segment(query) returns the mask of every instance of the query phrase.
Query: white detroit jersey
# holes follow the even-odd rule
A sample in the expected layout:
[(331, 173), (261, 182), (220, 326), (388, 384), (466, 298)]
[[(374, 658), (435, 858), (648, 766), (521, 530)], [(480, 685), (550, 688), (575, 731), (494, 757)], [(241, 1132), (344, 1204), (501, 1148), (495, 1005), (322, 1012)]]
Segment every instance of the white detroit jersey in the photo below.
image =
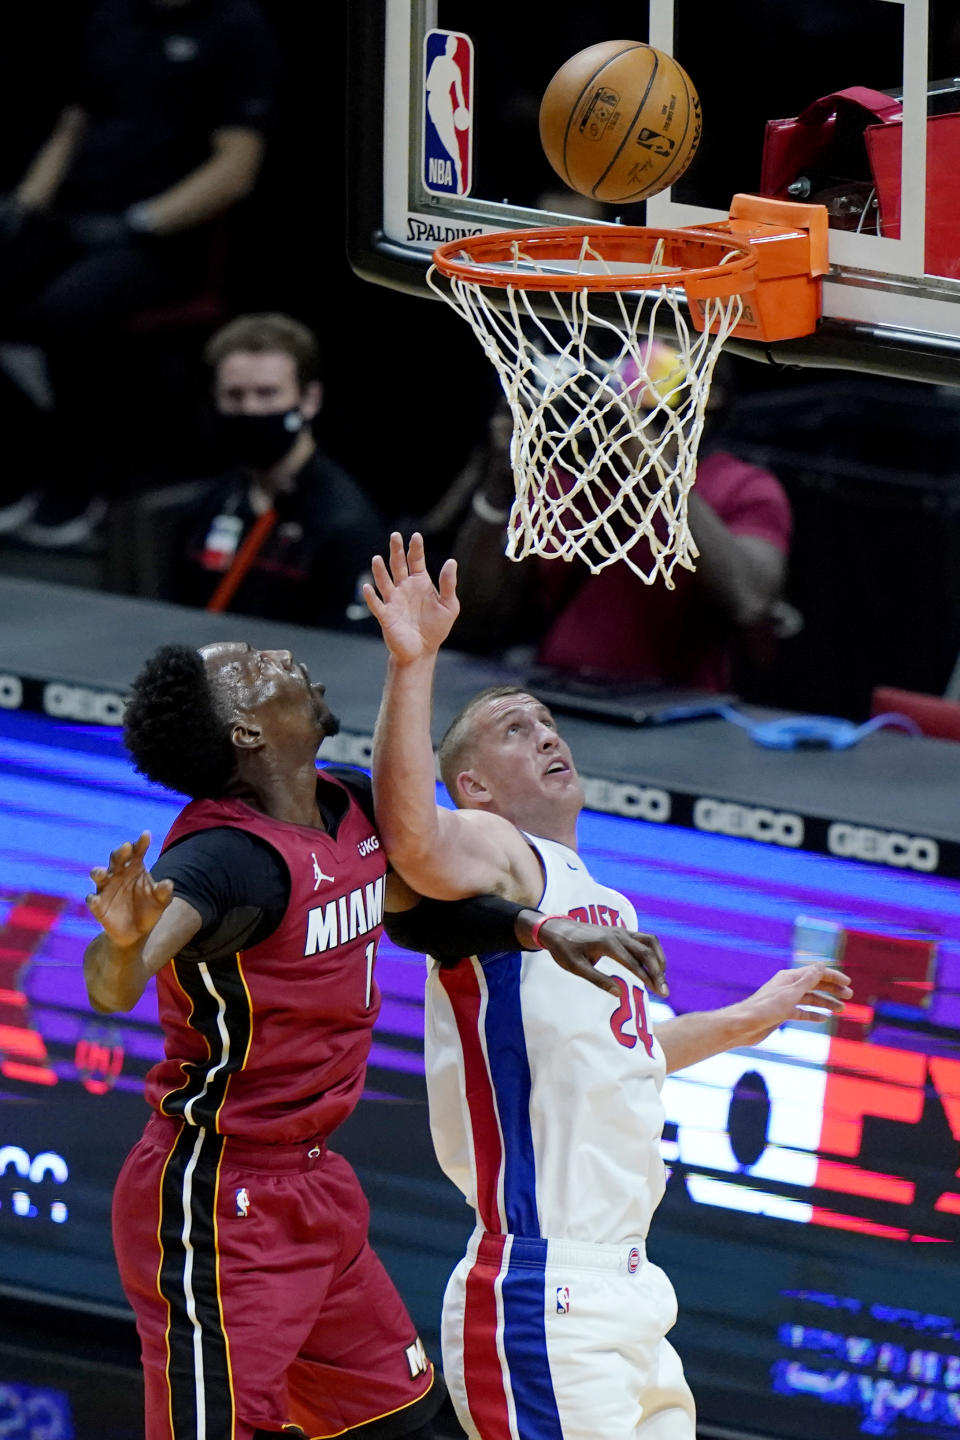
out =
[[(646, 992), (633, 973), (609, 959), (599, 965), (619, 983), (620, 999), (562, 970), (546, 951), (517, 951), (443, 967), (431, 961), (427, 982), (425, 1048), (431, 1129), (439, 1163), (476, 1211), (478, 1228), (489, 1233), (611, 1244), (644, 1239), (665, 1185), (659, 1146), (664, 1117), (660, 1095), (665, 1073), (664, 1056), (648, 1025)], [(595, 881), (576, 852), (558, 843), (529, 835), (547, 875), (540, 910), (602, 924), (637, 928), (635, 909), (623, 895)]]

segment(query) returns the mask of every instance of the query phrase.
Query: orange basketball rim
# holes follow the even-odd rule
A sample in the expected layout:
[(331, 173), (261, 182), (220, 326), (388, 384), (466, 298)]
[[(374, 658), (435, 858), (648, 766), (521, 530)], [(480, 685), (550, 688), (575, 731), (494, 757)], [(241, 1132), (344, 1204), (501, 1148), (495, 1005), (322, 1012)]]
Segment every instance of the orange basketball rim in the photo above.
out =
[(491, 288), (562, 293), (576, 291), (641, 291), (683, 286), (692, 321), (696, 329), (716, 328), (717, 320), (707, 321), (707, 301), (740, 295), (744, 306), (730, 333), (741, 338), (769, 342), (795, 338), (814, 332), (821, 312), (821, 276), (828, 271), (826, 207), (737, 194), (727, 220), (701, 226), (672, 229), (602, 225), (577, 225), (507, 231), (461, 238), (436, 248), (432, 262), (444, 276)]

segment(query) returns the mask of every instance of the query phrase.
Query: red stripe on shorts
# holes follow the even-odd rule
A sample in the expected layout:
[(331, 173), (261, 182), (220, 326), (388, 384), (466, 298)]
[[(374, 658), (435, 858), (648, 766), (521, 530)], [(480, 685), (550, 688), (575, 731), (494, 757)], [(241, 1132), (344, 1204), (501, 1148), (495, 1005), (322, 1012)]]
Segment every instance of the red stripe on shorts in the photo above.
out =
[(496, 1284), (502, 1265), (506, 1239), (501, 1235), (484, 1234), (480, 1241), (476, 1260), (467, 1278), (465, 1289), (463, 1350), (464, 1380), (469, 1410), (478, 1431), (487, 1440), (513, 1440), (501, 1361), (497, 1345), (498, 1319)]

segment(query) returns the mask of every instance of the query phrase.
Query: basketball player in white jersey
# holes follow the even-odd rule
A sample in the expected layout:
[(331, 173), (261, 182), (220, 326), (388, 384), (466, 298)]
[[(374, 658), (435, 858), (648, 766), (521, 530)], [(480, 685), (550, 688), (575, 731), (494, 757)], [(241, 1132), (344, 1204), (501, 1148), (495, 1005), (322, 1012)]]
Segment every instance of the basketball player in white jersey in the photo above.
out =
[[(674, 1292), (665, 1274), (645, 1258), (645, 1235), (665, 1185), (658, 1143), (664, 1118), (659, 1094), (665, 1074), (733, 1046), (756, 1043), (785, 1020), (835, 1013), (851, 994), (846, 976), (820, 963), (778, 973), (749, 999), (714, 1012), (679, 1016), (651, 1030), (645, 992), (635, 976), (611, 959), (602, 962), (610, 988), (585, 985), (536, 950), (430, 963), (427, 985), (426, 1060), (431, 1126), (439, 1163), (477, 1212), (476, 1231), (447, 1288), (441, 1325), (445, 1375), (461, 1423), (472, 1440), (694, 1440), (695, 1409), (679, 1358), (665, 1337), (677, 1318)], [(457, 615), (454, 564), (446, 562), (436, 590), (426, 573), (420, 536), (413, 536), (408, 553), (394, 534), (389, 567), (377, 556), (366, 601), (382, 626), (390, 657), (375, 746), (374, 785), (380, 832), (392, 863), (413, 889), (441, 900), (490, 891), (551, 913), (636, 929), (631, 902), (593, 879), (576, 853), (576, 826), (584, 795), (572, 758), (546, 707), (515, 686), (481, 693), (455, 720), (440, 745), (441, 773), (458, 810), (436, 807), (430, 725), (433, 670), (437, 652)]]

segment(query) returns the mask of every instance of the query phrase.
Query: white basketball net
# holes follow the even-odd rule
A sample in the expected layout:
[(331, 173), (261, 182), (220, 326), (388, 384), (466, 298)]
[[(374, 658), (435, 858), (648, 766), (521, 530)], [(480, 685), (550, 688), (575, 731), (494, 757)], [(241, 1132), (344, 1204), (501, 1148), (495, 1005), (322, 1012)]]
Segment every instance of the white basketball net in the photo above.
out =
[[(688, 525), (688, 504), (713, 370), (720, 348), (739, 320), (743, 307), (739, 294), (706, 301), (705, 330), (699, 333), (689, 322), (673, 271), (662, 266), (656, 250), (650, 263), (634, 270), (664, 270), (664, 285), (647, 290), (605, 292), (605, 314), (589, 289), (532, 292), (506, 284), (495, 288), (454, 276), (437, 279), (436, 266), (428, 272), (428, 282), (471, 326), (498, 373), (513, 419), (511, 458), (516, 492), (508, 523), (507, 556), (518, 561), (531, 555), (583, 561), (593, 574), (622, 559), (646, 584), (661, 575), (670, 589), (675, 564), (692, 571), (698, 551)], [(576, 273), (612, 269), (585, 240)], [(514, 264), (522, 269), (547, 273), (514, 243)], [(547, 303), (549, 320), (533, 309)]]

